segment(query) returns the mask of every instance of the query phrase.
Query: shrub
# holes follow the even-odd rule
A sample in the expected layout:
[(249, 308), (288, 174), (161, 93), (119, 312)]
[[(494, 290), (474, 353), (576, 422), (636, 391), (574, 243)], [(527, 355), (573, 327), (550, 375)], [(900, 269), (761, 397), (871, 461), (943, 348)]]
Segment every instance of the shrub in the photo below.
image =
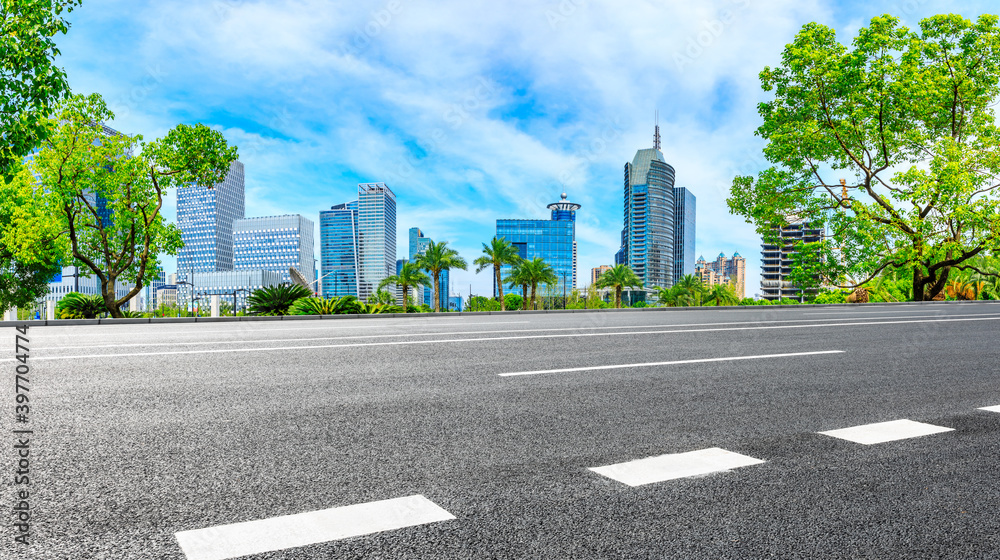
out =
[(812, 303), (817, 304), (829, 304), (846, 303), (846, 296), (843, 292), (824, 290), (818, 294)]
[(291, 306), (300, 298), (310, 298), (313, 294), (309, 289), (299, 285), (282, 284), (282, 285), (266, 287), (253, 291), (247, 300), (249, 312), (256, 315), (287, 315)]
[(518, 294), (506, 294), (504, 297), (504, 302), (506, 310), (516, 310), (521, 308), (524, 300), (522, 296)]
[(72, 292), (65, 295), (57, 304), (55, 310), (55, 314), (58, 319), (93, 319), (107, 311), (103, 298), (97, 295), (87, 295), (75, 292)]
[(637, 302), (630, 307), (634, 308), (644, 308), (648, 307), (648, 304), (644, 301), (639, 301)]

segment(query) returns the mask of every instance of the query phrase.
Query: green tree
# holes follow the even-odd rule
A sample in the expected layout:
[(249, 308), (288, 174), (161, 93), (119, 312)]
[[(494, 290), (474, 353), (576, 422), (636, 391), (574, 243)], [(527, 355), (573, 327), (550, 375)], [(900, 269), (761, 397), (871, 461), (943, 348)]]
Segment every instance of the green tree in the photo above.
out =
[(56, 305), (55, 312), (56, 319), (92, 319), (105, 312), (102, 297), (95, 295), (88, 295), (75, 292), (71, 292), (63, 296)]
[(433, 303), (433, 309), (436, 313), (439, 309), (440, 295), (440, 273), (444, 270), (458, 269), (467, 270), (467, 263), (454, 249), (447, 247), (447, 241), (436, 243), (431, 241), (423, 253), (417, 256), (417, 266), (421, 269), (428, 271), (432, 275), (434, 292)]
[(694, 307), (701, 306), (706, 293), (706, 289), (699, 277), (690, 274), (684, 276), (673, 286), (669, 288), (659, 287), (656, 288), (658, 295), (659, 302), (670, 307)]
[(500, 238), (494, 237), (489, 244), (483, 243), (483, 255), (472, 262), (477, 266), (476, 271), (477, 274), (489, 267), (493, 268), (494, 276), (496, 285), (499, 292), (499, 300), (501, 307), (501, 311), (506, 311), (506, 301), (504, 297), (503, 284), (501, 277), (501, 269), (503, 265), (512, 265), (521, 260), (518, 250), (504, 238)]
[[(768, 142), (763, 154), (774, 166), (753, 177), (736, 177), (728, 202), (731, 210), (756, 225), (759, 233), (796, 219), (829, 225), (832, 236), (825, 252), (838, 251), (837, 258), (823, 258), (825, 279), (861, 286), (888, 268), (910, 269), (913, 300), (930, 300), (943, 291), (952, 270), (968, 268), (972, 257), (1000, 250), (1000, 132), (992, 109), (1000, 92), (1000, 29), (997, 15), (982, 15), (975, 23), (956, 15), (941, 15), (921, 20), (918, 31), (907, 30), (895, 17), (884, 14), (860, 30), (850, 47), (837, 42), (834, 30), (816, 23), (806, 24), (785, 49), (780, 67), (764, 69), (760, 76), (764, 91), (774, 91), (774, 99), (758, 106), (763, 123), (756, 133)], [(844, 190), (835, 179), (838, 175), (849, 179)]]
[(739, 298), (730, 284), (716, 284), (707, 291), (704, 301), (706, 305), (710, 302), (714, 302), (714, 306), (731, 306), (739, 304)]
[(367, 300), (366, 304), (395, 304), (395, 298), (393, 294), (387, 290), (383, 289), (381, 283), (376, 292), (370, 294)]
[(613, 288), (615, 295), (615, 308), (621, 308), (621, 296), (623, 288), (630, 287), (643, 288), (643, 283), (630, 267), (620, 264), (601, 274), (597, 282), (592, 285), (597, 288)]
[(527, 310), (529, 305), (528, 288), (530, 281), (526, 272), (526, 264), (529, 262), (522, 259), (514, 263), (507, 277), (502, 280), (512, 288), (520, 286), (522, 293), (522, 310)]
[[(404, 262), (402, 265), (398, 274), (385, 279), (377, 286), (380, 292), (386, 285), (398, 285), (404, 295), (404, 300), (410, 296), (410, 288), (418, 286), (430, 286), (430, 280), (427, 276), (416, 263)], [(394, 300), (391, 302), (377, 302), (380, 303), (395, 303)]]
[(69, 24), (63, 17), (82, 3), (78, 0), (0, 0), (0, 98), (0, 172), (3, 182), (9, 182), (24, 157), (41, 144), (50, 131), (45, 122), (59, 101), (69, 95), (70, 90), (64, 70), (55, 66), (55, 57), (61, 53), (54, 43), (54, 36), (68, 32)]
[(308, 288), (295, 284), (282, 284), (275, 286), (270, 286), (254, 290), (247, 299), (248, 313), (256, 315), (287, 315), (292, 305), (301, 298), (309, 298), (314, 294)]
[(531, 260), (525, 260), (521, 265), (521, 282), (526, 282), (530, 289), (530, 302), (531, 308), (538, 309), (537, 288), (539, 284), (552, 284), (558, 281), (552, 266), (539, 257), (536, 257)]
[[(99, 95), (70, 97), (46, 123), (52, 132), (28, 167), (38, 175), (38, 192), (49, 216), (58, 219), (59, 233), (69, 245), (69, 257), (89, 274), (97, 276), (106, 308), (112, 317), (123, 317), (120, 306), (140, 292), (145, 284), (155, 279), (160, 268), (159, 254), (175, 254), (182, 244), (179, 228), (165, 222), (160, 212), (166, 192), (173, 187), (187, 188), (191, 184), (214, 185), (224, 178), (236, 156), (236, 148), (228, 146), (222, 134), (203, 125), (179, 125), (160, 140), (144, 143), (141, 136), (114, 135), (105, 131), (101, 123), (113, 120), (114, 116)], [(26, 189), (34, 177), (23, 173), (14, 178), (20, 189)], [(116, 299), (116, 287), (120, 282), (132, 287), (120, 299)]]

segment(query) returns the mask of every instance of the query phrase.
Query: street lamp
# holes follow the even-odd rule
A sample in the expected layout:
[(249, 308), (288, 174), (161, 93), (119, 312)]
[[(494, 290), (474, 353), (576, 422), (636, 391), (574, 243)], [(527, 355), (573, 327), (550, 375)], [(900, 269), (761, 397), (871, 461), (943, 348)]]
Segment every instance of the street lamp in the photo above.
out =
[[(192, 291), (191, 298), (185, 298), (185, 300), (192, 300), (192, 316), (194, 307), (193, 309), (194, 286), (193, 284), (183, 280), (178, 280), (175, 285), (183, 285), (190, 286)], [(187, 301), (185, 304), (185, 310), (187, 310)]]
[(250, 289), (246, 288), (235, 288), (233, 292), (234, 303), (233, 306), (233, 317), (235, 318), (237, 315), (237, 292), (244, 291), (242, 292), (247, 292), (248, 297), (250, 293)]
[(566, 292), (567, 288), (566, 283), (566, 277), (567, 273), (564, 271), (561, 273), (563, 278), (564, 296), (564, 311), (567, 307), (567, 297)]

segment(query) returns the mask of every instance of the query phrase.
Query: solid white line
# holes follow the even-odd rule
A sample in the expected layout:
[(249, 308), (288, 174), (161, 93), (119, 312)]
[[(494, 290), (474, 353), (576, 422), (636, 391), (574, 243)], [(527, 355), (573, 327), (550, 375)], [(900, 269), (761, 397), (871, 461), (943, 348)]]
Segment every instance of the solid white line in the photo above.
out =
[[(771, 326), (700, 329), (616, 332), (617, 333), (588, 333), (495, 337), (383, 342), (279, 347), (265, 347), (159, 352), (120, 353), (73, 356), (52, 356), (32, 357), (31, 361), (54, 360), (69, 360), (99, 358), (116, 358), (138, 356), (153, 356), (247, 352), (302, 350), (412, 345), (427, 344), (462, 343), (513, 340), (592, 337), (603, 336), (628, 336), (658, 334), (677, 334), (711, 332), (787, 329), (904, 324), (1000, 320), (999, 316), (985, 318), (914, 320), (904, 321), (888, 321), (802, 325), (777, 325)], [(11, 362), (16, 358), (6, 358), (0, 362)]]
[[(165, 334), (180, 334), (199, 335), (207, 333), (247, 333), (271, 331), (320, 330), (373, 329), (398, 328), (433, 327), (480, 325), (515, 324), (527, 324), (531, 321), (473, 322), (435, 324), (431, 321), (393, 324), (389, 325), (382, 324), (376, 325), (368, 324), (370, 320), (364, 320), (365, 324), (340, 325), (336, 326), (301, 327), (288, 324), (283, 328), (258, 328), (250, 327), (253, 323), (225, 323), (240, 326), (246, 326), (246, 329), (214, 330), (202, 330), (198, 327), (214, 326), (218, 323), (190, 323), (194, 329), (168, 331), (132, 332), (134, 327), (142, 327), (157, 326), (157, 323), (144, 323), (117, 325), (101, 325), (101, 327), (127, 327), (129, 332), (121, 333), (115, 332), (114, 335), (131, 334), (138, 336), (148, 336), (152, 334), (158, 336)], [(57, 334), (49, 330), (42, 333), (37, 333), (32, 336), (39, 338), (72, 338), (95, 337), (106, 338), (112, 331), (103, 331), (71, 334)], [(46, 327), (32, 327), (38, 329), (51, 329), (58, 328), (65, 329), (69, 333), (78, 328), (71, 326), (50, 325)], [(355, 321), (354, 319), (337, 321)], [(172, 325), (177, 323), (168, 323)]]
[(844, 353), (844, 351), (837, 350), (821, 351), (748, 356), (698, 359), (660, 362), (610, 365), (531, 371), (497, 374), (503, 377), (575, 372), (631, 368), (661, 366), (700, 363), (732, 361), (775, 358), (805, 356)]
[(711, 448), (685, 453), (661, 455), (607, 466), (590, 468), (593, 472), (633, 487), (670, 480), (726, 471), (741, 467), (761, 464), (765, 461), (718, 448)]
[(1000, 413), (1000, 406), (991, 406), (989, 407), (983, 407), (979, 409), (981, 410)]
[(455, 519), (453, 515), (420, 494), (407, 497), (373, 502), (195, 530), (177, 532), (175, 536), (187, 560), (222, 560), (275, 551), (431, 523)]
[[(757, 324), (798, 323), (814, 321), (813, 319), (799, 319), (795, 320), (747, 321), (667, 325), (615, 326), (587, 327), (589, 326), (555, 328), (491, 330), (385, 334), (375, 335), (358, 335), (323, 337), (231, 340), (205, 341), (184, 341), (157, 343), (135, 343), (117, 344), (60, 346), (39, 349), (43, 350), (59, 350), (83, 348), (115, 348), (138, 347), (177, 346), (235, 344), (249, 344), (279, 342), (299, 342), (329, 340), (344, 340), (394, 338), (413, 336), (479, 335), (516, 333), (580, 331), (637, 328), (670, 328)], [(921, 316), (876, 317), (880, 320), (897, 319), (912, 319), (926, 317), (941, 317), (938, 315)], [(982, 314), (951, 316), (952, 317), (978, 317)], [(853, 320), (864, 319), (859, 317), (827, 320)]]
[(821, 434), (862, 444), (870, 445), (952, 431), (954, 429), (903, 419), (899, 420), (863, 425), (849, 428), (819, 432)]

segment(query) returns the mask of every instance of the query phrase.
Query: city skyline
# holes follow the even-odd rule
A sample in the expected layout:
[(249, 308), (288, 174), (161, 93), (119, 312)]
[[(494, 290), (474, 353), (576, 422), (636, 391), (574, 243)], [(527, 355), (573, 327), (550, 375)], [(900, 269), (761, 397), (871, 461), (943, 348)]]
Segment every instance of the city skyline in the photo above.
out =
[[(756, 173), (762, 166), (756, 104), (770, 95), (761, 91), (757, 73), (780, 62), (780, 52), (805, 22), (818, 21), (837, 29), (847, 43), (863, 22), (880, 13), (894, 13), (912, 28), (921, 17), (957, 10), (952, 3), (928, 1), (910, 4), (887, 1), (860, 5), (850, 2), (776, 2), (765, 5), (740, 0), (681, 5), (639, 3), (626, 10), (611, 2), (523, 3), (494, 7), (491, 18), (476, 18), (477, 5), (458, 3), (433, 10), (425, 4), (374, 2), (338, 5), (310, 0), (296, 3), (215, 1), (204, 4), (91, 0), (72, 13), (70, 34), (56, 39), (64, 54), (57, 59), (77, 93), (101, 92), (117, 114), (115, 129), (157, 138), (177, 122), (204, 122), (223, 131), (246, 165), (247, 216), (300, 214), (318, 223), (318, 211), (352, 198), (356, 183), (384, 181), (399, 195), (398, 246), (404, 246), (407, 228), (419, 225), (472, 259), (492, 235), (497, 217), (547, 218), (546, 205), (566, 190), (588, 210), (577, 224), (580, 270), (613, 263), (621, 233), (621, 162), (630, 160), (637, 147), (649, 145), (654, 112), (659, 107), (665, 159), (677, 169), (676, 185), (688, 188), (698, 199), (697, 252), (725, 246), (748, 256), (747, 285), (759, 286), (759, 236), (740, 218), (731, 216), (724, 202), (734, 175)], [(488, 294), (493, 285), (489, 275), (457, 271), (451, 281), (459, 293)], [(968, 2), (960, 10), (968, 18), (990, 8), (985, 2)], [(173, 221), (174, 200), (166, 201), (164, 215)], [(175, 270), (175, 259), (166, 258), (165, 270)]]

